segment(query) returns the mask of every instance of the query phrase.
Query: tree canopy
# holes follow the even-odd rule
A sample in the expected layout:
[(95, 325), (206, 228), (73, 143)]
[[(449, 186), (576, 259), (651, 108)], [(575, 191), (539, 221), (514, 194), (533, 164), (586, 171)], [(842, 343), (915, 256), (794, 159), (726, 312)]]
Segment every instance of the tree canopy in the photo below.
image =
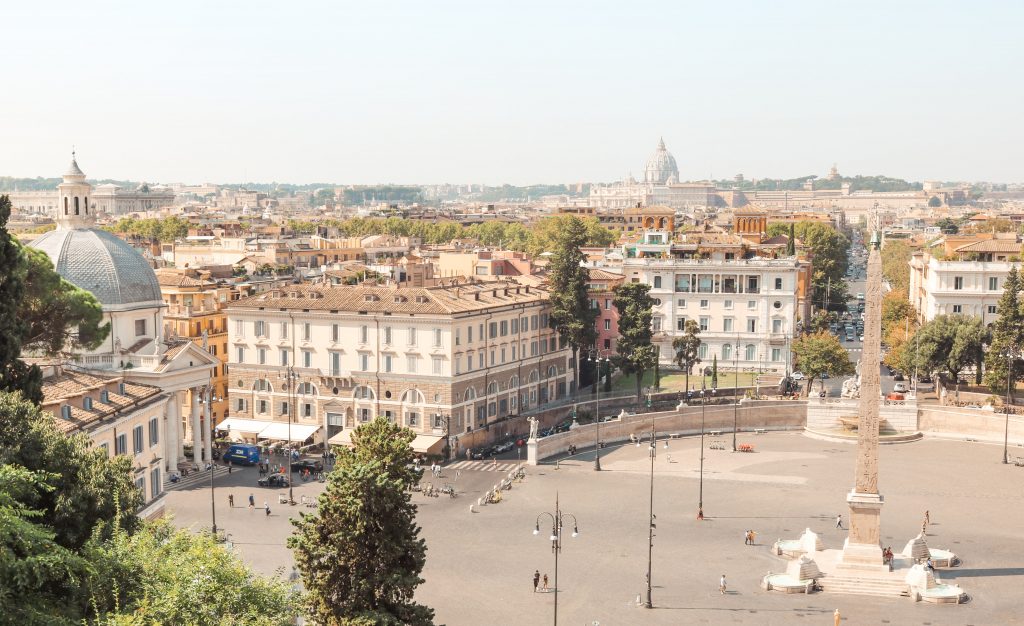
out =
[(415, 436), (411, 430), (378, 418), (357, 428), (353, 437), (354, 449), (338, 448), (335, 469), (329, 473), (326, 489), (319, 498), (318, 511), (292, 521), (296, 532), (289, 540), (305, 585), (307, 614), (314, 623), (326, 625), (428, 625), (433, 623), (433, 610), (414, 601), (415, 588), (424, 581), (419, 577), (425, 562), (426, 545), (415, 522), (416, 506), (411, 503), (409, 486), (417, 479), (412, 466), (413, 453), (409, 445)]
[(586, 226), (580, 219), (572, 218), (565, 223), (565, 228), (559, 233), (553, 257), (549, 266), (549, 297), (551, 309), (550, 320), (551, 327), (557, 330), (561, 338), (570, 345), (573, 355), (574, 389), (579, 390), (579, 350), (593, 346), (597, 336), (594, 321), (597, 314), (590, 305), (588, 294), (588, 270), (583, 264), (587, 258), (580, 248), (586, 244), (588, 235)]
[(23, 341), (27, 328), (21, 307), (25, 294), (28, 269), (22, 247), (10, 234), (7, 227), (12, 208), (9, 196), (0, 194), (0, 391), (20, 391), (29, 399), (37, 403), (42, 401), (42, 373), (36, 365), (30, 366), (20, 359)]
[(700, 334), (700, 327), (697, 321), (692, 319), (686, 319), (683, 335), (677, 336), (673, 339), (672, 345), (675, 352), (674, 362), (684, 371), (685, 377), (684, 385), (686, 390), (689, 390), (688, 378), (694, 365), (700, 362), (699, 353), (699, 348), (702, 342), (698, 335)]
[(990, 345), (984, 360), (985, 369), (984, 382), (994, 394), (1005, 392), (1010, 374), (1009, 368), (1011, 355), (1015, 355), (1013, 362), (1011, 393), (1016, 386), (1016, 382), (1024, 378), (1024, 357), (1021, 353), (1024, 349), (1024, 311), (1020, 300), (1021, 276), (1016, 266), (1011, 266), (1004, 283), (1004, 290), (997, 306), (999, 316), (991, 327)]
[(919, 349), (921, 362), (928, 372), (948, 372), (954, 379), (958, 380), (960, 372), (974, 365), (981, 367), (982, 363), (983, 347), (987, 340), (987, 331), (979, 318), (973, 316), (953, 315), (938, 315), (921, 327), (915, 340), (919, 345), (914, 347)]
[(793, 225), (782, 223), (771, 223), (768, 227), (768, 236), (795, 234), (796, 238), (809, 252), (812, 264), (813, 301), (816, 306), (824, 307), (827, 299), (829, 310), (845, 309), (846, 287), (844, 279), (848, 266), (848, 259), (850, 244), (849, 239), (829, 224), (815, 221), (802, 221)]
[(849, 358), (849, 354), (839, 341), (837, 337), (827, 332), (820, 332), (805, 335), (794, 341), (791, 346), (795, 367), (799, 368), (807, 378), (807, 387), (804, 393), (809, 394), (815, 380), (826, 374), (833, 376), (847, 375), (854, 372), (854, 366)]
[(189, 223), (186, 219), (174, 216), (163, 218), (150, 218), (138, 219), (130, 217), (122, 217), (109, 229), (116, 233), (129, 235), (153, 241), (164, 243), (172, 242), (188, 235)]
[(655, 367), (658, 357), (656, 349), (652, 344), (652, 310), (654, 302), (649, 294), (650, 286), (642, 283), (625, 283), (616, 288), (613, 303), (619, 315), (618, 325), (619, 337), (617, 344), (617, 354), (614, 358), (615, 364), (627, 375), (635, 375), (637, 400), (642, 400), (642, 379), (645, 372)]
[(909, 292), (910, 268), (909, 264), (913, 250), (905, 241), (887, 239), (880, 252), (881, 258), (883, 275), (889, 283), (893, 290), (905, 293)]

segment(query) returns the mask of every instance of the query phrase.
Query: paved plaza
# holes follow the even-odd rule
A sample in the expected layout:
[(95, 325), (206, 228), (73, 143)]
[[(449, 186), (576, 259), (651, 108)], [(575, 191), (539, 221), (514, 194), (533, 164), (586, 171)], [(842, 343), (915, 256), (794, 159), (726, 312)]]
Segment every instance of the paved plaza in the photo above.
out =
[[(1017, 600), (1024, 573), (1021, 538), (1024, 533), (1024, 469), (1000, 464), (1001, 449), (990, 445), (933, 440), (881, 447), (879, 488), (886, 501), (882, 515), (882, 541), (898, 552), (919, 530), (925, 509), (930, 511), (929, 546), (954, 550), (964, 559), (962, 567), (938, 572), (943, 580), (960, 584), (972, 598), (967, 604), (939, 606), (894, 599), (826, 594), (790, 595), (764, 591), (757, 585), (766, 571), (783, 572), (786, 562), (771, 554), (770, 546), (777, 538), (797, 538), (807, 526), (820, 534), (826, 548), (841, 548), (847, 532), (834, 529), (835, 515), (849, 513), (845, 497), (852, 484), (855, 446), (810, 439), (798, 433), (741, 435), (740, 442), (755, 444), (753, 454), (709, 449), (705, 456), (704, 522), (697, 521), (699, 437), (659, 442), (655, 470), (654, 610), (635, 607), (636, 596), (645, 592), (649, 479), (648, 447), (627, 445), (603, 451), (603, 472), (592, 471), (592, 451), (529, 469), (526, 481), (505, 492), (504, 501), (469, 513), (469, 505), (504, 474), (477, 463), (459, 470), (457, 499), (414, 496), (428, 549), (420, 600), (435, 608), (439, 624), (550, 624), (554, 594), (533, 593), (531, 578), (535, 568), (553, 580), (554, 563), (543, 519), (540, 537), (532, 533), (538, 513), (553, 510), (557, 493), (564, 511), (578, 517), (580, 537), (566, 537), (559, 561), (559, 621), (564, 624), (831, 624), (833, 610), (839, 608), (848, 624), (984, 625), (1024, 623)], [(255, 469), (217, 476), (217, 518), (244, 559), (263, 572), (290, 571), (291, 557), (283, 542), (291, 530), (287, 517), (308, 509), (276, 503), (279, 491), (255, 487)], [(210, 488), (197, 486), (168, 494), (168, 506), (180, 526), (206, 527), (210, 522)], [(299, 482), (295, 497), (317, 494), (323, 484)], [(755, 546), (744, 545), (743, 534), (748, 528), (758, 532)], [(455, 469), (447, 469), (437, 485), (455, 480)], [(728, 577), (728, 594), (718, 593), (720, 575)], [(248, 493), (255, 493), (257, 511), (246, 509)], [(731, 446), (731, 435), (705, 439)], [(227, 493), (234, 493), (235, 509), (227, 509)], [(259, 509), (269, 500), (271, 517)]]

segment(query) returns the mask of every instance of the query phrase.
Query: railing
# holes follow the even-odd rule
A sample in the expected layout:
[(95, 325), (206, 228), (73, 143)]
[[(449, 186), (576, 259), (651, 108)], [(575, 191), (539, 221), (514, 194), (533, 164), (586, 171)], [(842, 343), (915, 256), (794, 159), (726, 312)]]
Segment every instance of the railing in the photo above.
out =
[(161, 363), (162, 355), (142, 355), (134, 354), (128, 355), (96, 354), (94, 355), (77, 355), (72, 358), (76, 364), (89, 369), (102, 369), (106, 370), (125, 369), (153, 369)]
[(740, 266), (761, 267), (796, 267), (797, 261), (790, 259), (740, 259), (722, 260), (700, 259), (657, 259), (632, 257), (623, 260), (623, 266), (645, 265), (650, 266), (683, 267), (688, 265), (730, 267)]
[(167, 306), (165, 314), (174, 315), (192, 316), (198, 314), (207, 314), (221, 312), (218, 308), (214, 307), (198, 306), (188, 306), (171, 304)]

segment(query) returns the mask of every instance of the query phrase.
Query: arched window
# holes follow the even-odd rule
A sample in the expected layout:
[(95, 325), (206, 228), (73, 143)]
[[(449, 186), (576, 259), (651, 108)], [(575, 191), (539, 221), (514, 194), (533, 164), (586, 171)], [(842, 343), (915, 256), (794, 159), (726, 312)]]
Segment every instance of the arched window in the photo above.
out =
[(549, 378), (556, 377), (558, 373), (557, 367), (553, 365), (548, 368), (547, 373), (547, 377)]
[(466, 389), (464, 399), (468, 402), (476, 399), (477, 395), (474, 387), (470, 387)]
[(74, 213), (75, 215), (79, 215), (80, 208), (79, 205), (79, 198), (76, 196), (74, 199)]
[(273, 386), (265, 379), (258, 379), (254, 384), (252, 389), (256, 391), (273, 393)]
[(731, 359), (732, 355), (732, 345), (727, 343), (722, 346), (722, 357), (723, 361)]
[(745, 360), (750, 361), (756, 360), (756, 346), (753, 344), (748, 344), (745, 348)]
[(66, 216), (69, 215), (69, 204), (68, 199), (65, 195), (64, 200), (64, 213)]
[(519, 387), (519, 378), (517, 375), (513, 375), (510, 380), (509, 383), (509, 389), (514, 389)]
[(423, 394), (417, 389), (410, 389), (405, 391), (404, 391), (401, 397), (401, 402), (404, 404), (423, 404), (425, 401)]
[(529, 376), (529, 383), (535, 383), (539, 381), (539, 374), (538, 370), (534, 369), (535, 370), (532, 370)]
[(354, 388), (353, 393), (353, 400), (375, 400), (375, 392), (368, 386), (362, 385)]
[(488, 384), (487, 390), (487, 394), (490, 395), (497, 393), (498, 389), (498, 386), (496, 382), (493, 381)]

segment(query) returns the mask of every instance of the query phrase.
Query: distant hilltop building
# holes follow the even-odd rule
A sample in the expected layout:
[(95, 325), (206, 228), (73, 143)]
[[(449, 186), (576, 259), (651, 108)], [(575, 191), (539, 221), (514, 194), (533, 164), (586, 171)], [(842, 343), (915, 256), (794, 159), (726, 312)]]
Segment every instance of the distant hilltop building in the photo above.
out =
[(640, 206), (661, 205), (673, 208), (685, 208), (711, 205), (716, 204), (715, 188), (712, 184), (698, 183), (680, 183), (677, 163), (673, 155), (668, 150), (663, 139), (660, 139), (655, 151), (645, 163), (643, 182), (639, 182), (631, 175), (618, 182), (606, 185), (593, 184), (590, 189), (589, 205), (599, 208), (624, 208)]

